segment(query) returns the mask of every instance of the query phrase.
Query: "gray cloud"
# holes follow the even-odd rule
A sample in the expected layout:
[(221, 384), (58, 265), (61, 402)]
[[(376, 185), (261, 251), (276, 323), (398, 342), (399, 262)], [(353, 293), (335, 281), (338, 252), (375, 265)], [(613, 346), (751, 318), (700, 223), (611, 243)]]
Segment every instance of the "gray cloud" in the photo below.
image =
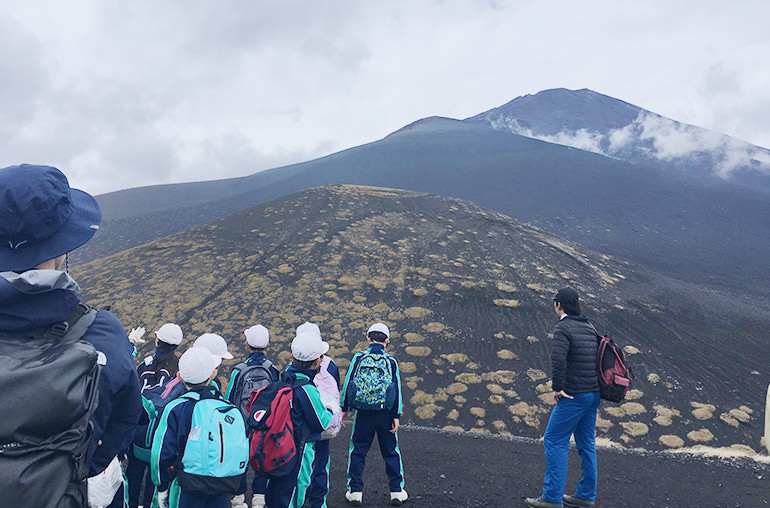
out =
[[(524, 94), (555, 87), (590, 88), (668, 116), (770, 146), (769, 101), (770, 74), (762, 65), (770, 44), (751, 35), (764, 32), (770, 5), (740, 0), (728, 4), (707, 0), (698, 10), (659, 0), (619, 7), (608, 0), (589, 3), (521, 1), (366, 2), (343, 0), (331, 4), (309, 0), (208, 2), (204, 0), (40, 2), (9, 1), (0, 7), (0, 70), (5, 79), (0, 82), (0, 166), (26, 161), (52, 163), (66, 170), (74, 184), (96, 193), (132, 186), (246, 175), (265, 168), (297, 162), (377, 139), (419, 118), (435, 115), (465, 118)], [(588, 150), (599, 141), (589, 131), (575, 134), (571, 141)], [(659, 144), (658, 154), (672, 154), (688, 137), (674, 131), (678, 144)]]

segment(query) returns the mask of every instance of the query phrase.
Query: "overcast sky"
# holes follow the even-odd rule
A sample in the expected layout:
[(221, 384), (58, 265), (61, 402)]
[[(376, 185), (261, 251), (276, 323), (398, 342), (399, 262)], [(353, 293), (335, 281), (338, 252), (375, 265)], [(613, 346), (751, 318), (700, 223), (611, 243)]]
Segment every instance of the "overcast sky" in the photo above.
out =
[(436, 115), (462, 119), (504, 104), (516, 97), (551, 88), (592, 89), (674, 119), (731, 135), (770, 148), (770, 2), (765, 0), (699, 1), (452, 0), (308, 1), (274, 0), (71, 0), (63, 1), (1, 0), (0, 7), (0, 161), (2, 167), (23, 162), (56, 165), (68, 175), (73, 186), (95, 194), (144, 185), (242, 176), (264, 169), (307, 160), (379, 139), (416, 119)]

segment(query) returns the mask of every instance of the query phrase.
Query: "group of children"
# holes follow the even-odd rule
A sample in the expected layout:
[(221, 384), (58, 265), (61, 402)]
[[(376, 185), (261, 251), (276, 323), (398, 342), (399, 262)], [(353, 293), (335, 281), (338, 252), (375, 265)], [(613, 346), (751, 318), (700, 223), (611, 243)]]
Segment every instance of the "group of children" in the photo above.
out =
[[(233, 368), (224, 395), (218, 375), (222, 360), (233, 358), (223, 337), (209, 333), (202, 335), (177, 359), (175, 351), (184, 338), (180, 326), (167, 322), (155, 332), (156, 351), (138, 366), (145, 413), (136, 432), (126, 471), (129, 507), (247, 508), (247, 462), (253, 469), (251, 508), (299, 508), (307, 504), (312, 508), (325, 508), (329, 485), (330, 439), (337, 435), (346, 416), (353, 415), (346, 499), (352, 505), (362, 505), (364, 460), (376, 434), (386, 466), (391, 504), (397, 506), (408, 500), (397, 435), (402, 409), (400, 376), (397, 360), (384, 352), (390, 341), (390, 331), (384, 323), (375, 323), (367, 330), (368, 349), (354, 355), (342, 386), (339, 369), (328, 355), (329, 344), (323, 340), (318, 325), (307, 322), (299, 326), (291, 345), (292, 361), (282, 372), (264, 355), (270, 341), (269, 330), (258, 324), (244, 331), (248, 357)], [(285, 414), (287, 431), (273, 432), (283, 410), (276, 392), (290, 397)], [(286, 447), (286, 432), (293, 437)], [(279, 451), (267, 451), (271, 445)], [(144, 496), (140, 500), (144, 480)]]

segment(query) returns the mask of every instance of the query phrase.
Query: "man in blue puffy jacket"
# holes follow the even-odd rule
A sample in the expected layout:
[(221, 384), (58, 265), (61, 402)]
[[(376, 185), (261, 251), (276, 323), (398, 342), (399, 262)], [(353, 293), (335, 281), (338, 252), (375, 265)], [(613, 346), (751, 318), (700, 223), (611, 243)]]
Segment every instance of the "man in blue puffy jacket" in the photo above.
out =
[[(79, 287), (66, 271), (66, 254), (89, 241), (101, 223), (101, 212), (95, 199), (85, 192), (70, 188), (66, 176), (52, 166), (20, 165), (0, 169), (0, 333), (9, 337), (28, 337), (66, 320), (80, 304)], [(102, 472), (119, 453), (130, 445), (135, 427), (142, 411), (138, 379), (132, 356), (133, 348), (122, 325), (114, 315), (105, 310), (100, 310), (82, 338), (98, 350), (98, 362), (101, 366), (98, 387), (98, 404), (91, 418), (93, 429), (87, 455), (88, 476), (94, 476)], [(115, 496), (114, 506), (123, 506), (122, 489)]]

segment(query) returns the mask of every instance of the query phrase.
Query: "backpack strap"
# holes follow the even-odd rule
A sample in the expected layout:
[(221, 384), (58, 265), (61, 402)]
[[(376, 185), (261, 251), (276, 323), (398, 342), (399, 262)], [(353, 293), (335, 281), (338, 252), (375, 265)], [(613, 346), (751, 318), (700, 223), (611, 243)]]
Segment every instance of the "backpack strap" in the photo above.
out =
[(65, 321), (53, 324), (43, 335), (44, 339), (61, 340), (66, 339), (73, 342), (83, 337), (88, 329), (95, 319), (97, 311), (84, 303), (80, 301), (75, 308)]
[(603, 338), (603, 336), (602, 336), (591, 322), (587, 321), (587, 322), (599, 339)]

